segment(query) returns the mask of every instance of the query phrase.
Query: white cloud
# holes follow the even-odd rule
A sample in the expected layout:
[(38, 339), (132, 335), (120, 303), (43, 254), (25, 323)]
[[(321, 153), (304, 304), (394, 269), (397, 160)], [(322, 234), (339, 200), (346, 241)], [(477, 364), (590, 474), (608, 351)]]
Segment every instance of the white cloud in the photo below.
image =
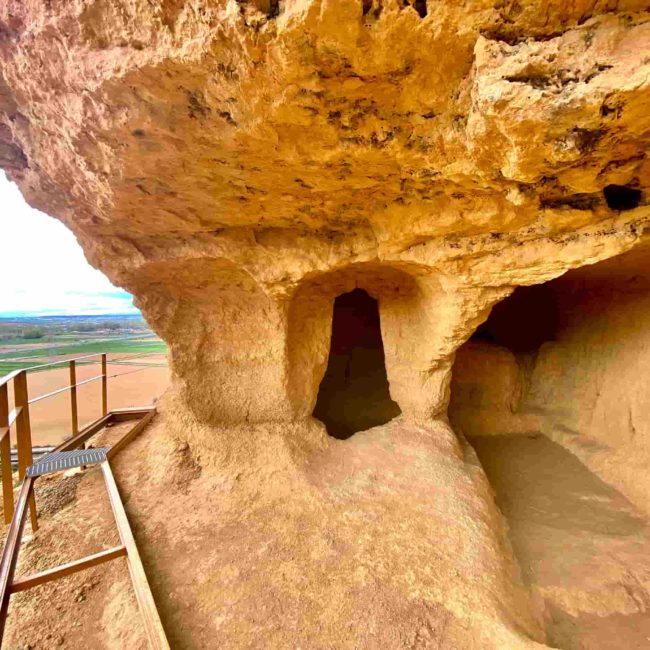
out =
[(131, 296), (123, 290), (115, 288), (103, 274), (90, 266), (74, 236), (62, 223), (34, 209), (27, 205), (15, 184), (9, 182), (4, 173), (0, 173), (0, 261), (3, 271), (0, 277), (0, 315), (100, 314), (117, 313), (136, 313)]

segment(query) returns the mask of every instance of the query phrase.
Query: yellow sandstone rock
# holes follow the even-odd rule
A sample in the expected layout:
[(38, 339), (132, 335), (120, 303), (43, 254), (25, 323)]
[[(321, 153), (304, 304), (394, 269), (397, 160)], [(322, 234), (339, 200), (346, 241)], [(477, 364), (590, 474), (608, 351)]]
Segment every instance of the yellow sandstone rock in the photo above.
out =
[[(519, 575), (504, 523), (479, 462), (461, 434), (524, 433), (537, 426), (558, 441), (560, 434), (538, 413), (557, 403), (574, 426), (612, 433), (602, 408), (589, 417), (581, 409), (582, 392), (552, 385), (553, 370), (573, 364), (570, 346), (542, 350), (530, 382), (533, 416), (524, 422), (512, 410), (525, 393), (515, 352), (473, 341), (459, 355), (452, 418), (458, 437), (445, 422), (455, 354), (500, 301), (521, 285), (535, 285), (642, 246), (650, 214), (647, 191), (650, 186), (650, 16), (647, 1), (345, 0), (5, 0), (0, 3), (0, 164), (32, 205), (63, 221), (76, 235), (90, 262), (134, 295), (149, 323), (169, 343), (173, 385), (162, 404), (162, 421), (123, 457), (138, 464), (141, 480), (131, 499), (142, 521), (142, 542), (163, 587), (157, 595), (175, 648), (534, 648), (545, 642), (547, 612)], [(378, 301), (386, 380), (400, 417), (343, 441), (334, 440), (312, 416), (331, 352), (333, 301), (358, 288)], [(187, 445), (202, 471), (188, 496), (177, 488), (172, 440)], [(646, 493), (619, 468), (605, 473), (630, 499)], [(586, 351), (580, 358), (586, 373), (604, 370)], [(482, 403), (463, 387), (479, 383)], [(188, 583), (190, 566), (200, 567), (201, 577)], [(186, 547), (183, 560), (174, 559), (178, 545)]]

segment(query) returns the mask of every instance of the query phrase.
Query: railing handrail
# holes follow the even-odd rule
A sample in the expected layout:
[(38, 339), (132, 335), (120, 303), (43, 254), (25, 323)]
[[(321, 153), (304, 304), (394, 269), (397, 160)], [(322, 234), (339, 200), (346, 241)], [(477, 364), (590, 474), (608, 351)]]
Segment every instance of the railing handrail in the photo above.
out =
[[(28, 372), (57, 365), (69, 363), (71, 361), (77, 361), (101, 356), (109, 353), (101, 352), (79, 356), (41, 364), (30, 366), (12, 371), (0, 379), (0, 386), (7, 382), (21, 372)], [(154, 352), (152, 353), (143, 353), (146, 354), (161, 354), (158, 352)]]
[[(70, 392), (70, 407), (72, 439), (79, 434), (79, 424), (77, 398), (77, 387), (96, 381), (101, 380), (101, 409), (102, 417), (97, 423), (106, 418), (108, 412), (108, 379), (153, 367), (160, 367), (160, 365), (144, 364), (137, 370), (109, 376), (107, 367), (113, 360), (108, 360), (108, 352), (99, 352), (14, 370), (0, 378), (0, 465), (2, 469), (2, 486), (5, 522), (9, 523), (14, 511), (13, 487), (10, 438), (12, 425), (16, 427), (16, 434), (19, 478), (24, 479), (28, 467), (33, 463), (30, 415), (30, 405), (65, 392)], [(27, 376), (30, 371), (60, 365), (64, 364), (69, 367), (70, 379), (66, 385), (53, 391), (30, 398), (28, 389)], [(77, 382), (76, 367), (77, 361), (95, 358), (101, 357), (101, 373)], [(37, 527), (35, 500), (32, 492), (29, 503), (32, 527), (35, 532)], [(159, 352), (138, 353), (117, 359), (121, 361), (130, 358), (162, 354)], [(9, 409), (9, 384), (13, 379), (14, 409)]]
[(34, 370), (70, 362), (73, 361), (100, 356), (104, 353), (101, 352), (91, 354), (53, 362), (31, 366), (14, 370), (0, 378), (0, 387), (10, 381), (15, 377), (22, 372), (29, 372)]
[[(16, 369), (1, 377), (0, 378), (0, 388), (12, 380), (18, 375), (23, 372), (27, 373), (35, 370), (62, 364), (69, 364), (70, 361), (77, 361), (101, 356), (110, 353), (99, 352), (92, 354), (79, 356), (52, 362)], [(162, 352), (149, 352), (145, 353), (139, 353), (116, 359), (106, 361), (109, 363), (121, 362), (125, 360), (147, 356), (165, 354)]]
[(8, 383), (26, 369), (17, 369), (0, 378), (0, 388)]

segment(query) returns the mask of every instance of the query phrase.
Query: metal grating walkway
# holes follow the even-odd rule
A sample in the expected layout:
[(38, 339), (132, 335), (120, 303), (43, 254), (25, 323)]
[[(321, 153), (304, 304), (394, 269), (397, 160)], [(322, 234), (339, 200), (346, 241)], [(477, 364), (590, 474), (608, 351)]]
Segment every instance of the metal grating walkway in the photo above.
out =
[(55, 452), (48, 454), (32, 465), (27, 470), (26, 475), (29, 477), (35, 477), (86, 465), (91, 465), (98, 464), (106, 460), (106, 453), (110, 450), (107, 448), (92, 448), (94, 449), (70, 451)]

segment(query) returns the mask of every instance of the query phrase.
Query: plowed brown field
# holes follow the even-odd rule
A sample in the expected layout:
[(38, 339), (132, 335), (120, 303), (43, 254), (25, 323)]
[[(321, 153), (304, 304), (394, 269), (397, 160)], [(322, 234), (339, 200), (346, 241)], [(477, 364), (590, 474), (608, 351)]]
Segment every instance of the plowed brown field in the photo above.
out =
[[(165, 354), (156, 354), (133, 360), (132, 363), (145, 364), (152, 364), (150, 367), (110, 363), (111, 358), (116, 359), (123, 355), (110, 355), (107, 370), (108, 377), (108, 408), (113, 409), (125, 407), (150, 405), (164, 392), (169, 380), (169, 369), (158, 365), (166, 362)], [(70, 392), (67, 391), (30, 405), (30, 416), (32, 428), (32, 440), (34, 445), (58, 444), (71, 435)], [(29, 399), (51, 392), (69, 385), (69, 367), (62, 367), (28, 374)], [(77, 392), (79, 423), (80, 428), (101, 416), (101, 381), (99, 380), (78, 387)], [(77, 383), (101, 374), (101, 366), (97, 362), (89, 365), (78, 365), (77, 370)], [(12, 387), (10, 382), (10, 403), (13, 403)], [(12, 444), (15, 444), (15, 432), (12, 430)]]

